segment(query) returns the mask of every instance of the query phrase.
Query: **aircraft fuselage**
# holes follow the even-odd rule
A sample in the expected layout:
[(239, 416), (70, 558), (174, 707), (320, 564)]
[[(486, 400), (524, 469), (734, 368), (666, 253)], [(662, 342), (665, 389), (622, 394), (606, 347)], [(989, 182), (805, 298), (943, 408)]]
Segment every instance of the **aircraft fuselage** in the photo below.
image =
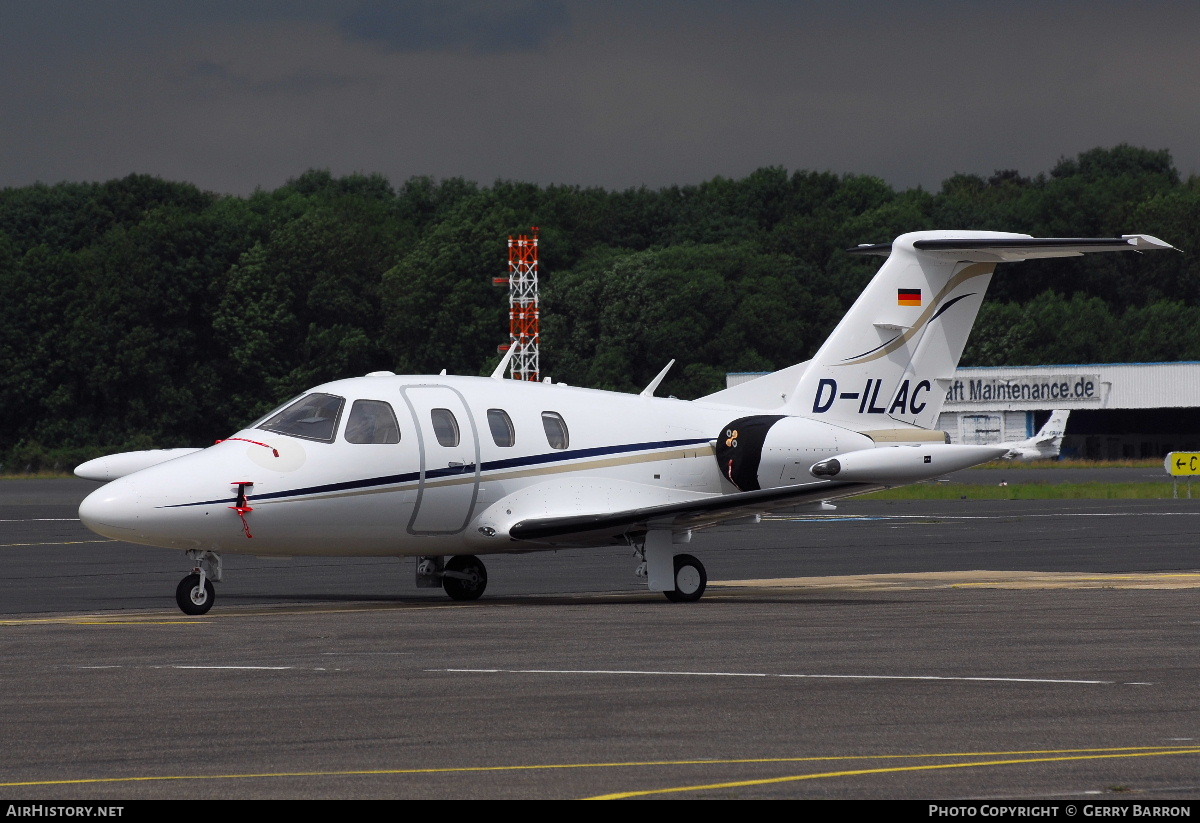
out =
[[(584, 510), (595, 506), (666, 502), (685, 496), (728, 494), (739, 490), (721, 473), (712, 445), (727, 424), (748, 411), (680, 400), (482, 377), (381, 375), (347, 379), (316, 387), (305, 395), (326, 395), (339, 408), (316, 438), (251, 426), (212, 446), (114, 480), (91, 495), (81, 507), (81, 517), (90, 528), (114, 539), (169, 548), (258, 555), (296, 556), (325, 554), (398, 556), (458, 553), (466, 541), (475, 554), (536, 550), (537, 546), (496, 539), (471, 525), (497, 503), (522, 490), (539, 486), (538, 507), (512, 516)], [(399, 442), (352, 442), (353, 413), (362, 401), (384, 403), (395, 416)], [(795, 464), (807, 466), (838, 453), (835, 426), (796, 418), (792, 424), (813, 431)], [(843, 452), (848, 438), (870, 442), (841, 429)], [(577, 499), (615, 494), (624, 500)], [(568, 498), (555, 503), (554, 491)]]

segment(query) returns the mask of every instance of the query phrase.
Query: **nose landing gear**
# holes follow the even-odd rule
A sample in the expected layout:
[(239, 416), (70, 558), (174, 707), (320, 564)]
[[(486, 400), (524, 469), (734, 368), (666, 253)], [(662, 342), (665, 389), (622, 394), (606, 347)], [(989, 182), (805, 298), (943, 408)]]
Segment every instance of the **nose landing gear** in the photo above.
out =
[(181, 580), (176, 590), (176, 600), (181, 610), (187, 615), (202, 615), (210, 609), (215, 596), (214, 588), (209, 580), (202, 577), (198, 574), (190, 574)]
[(220, 582), (222, 576), (221, 559), (217, 552), (190, 550), (187, 553), (194, 563), (193, 572), (182, 579), (176, 589), (176, 601), (182, 612), (188, 615), (201, 615), (207, 613), (211, 608), (215, 599), (215, 593), (212, 581)]

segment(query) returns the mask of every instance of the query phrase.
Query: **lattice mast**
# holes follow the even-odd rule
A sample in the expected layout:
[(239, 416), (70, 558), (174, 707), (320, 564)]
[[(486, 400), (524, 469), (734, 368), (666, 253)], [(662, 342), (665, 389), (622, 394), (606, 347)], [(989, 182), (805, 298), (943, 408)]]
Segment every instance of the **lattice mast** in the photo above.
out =
[(540, 316), (538, 286), (538, 227), (532, 227), (532, 236), (520, 235), (516, 238), (509, 236), (509, 278), (494, 278), (497, 285), (507, 282), (509, 289), (510, 317), (510, 333), (509, 344), (500, 346), (502, 352), (513, 346), (518, 347), (510, 363), (510, 375), (512, 379), (535, 381), (540, 379), (539, 347), (540, 331)]

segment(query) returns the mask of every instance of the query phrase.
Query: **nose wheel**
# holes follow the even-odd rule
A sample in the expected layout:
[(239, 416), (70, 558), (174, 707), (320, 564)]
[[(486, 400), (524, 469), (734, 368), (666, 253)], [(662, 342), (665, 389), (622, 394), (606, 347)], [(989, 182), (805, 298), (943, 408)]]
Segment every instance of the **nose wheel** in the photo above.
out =
[(187, 615), (201, 615), (207, 613), (211, 608), (215, 598), (214, 588), (210, 580), (203, 578), (198, 574), (189, 574), (182, 579), (176, 589), (176, 598), (178, 606)]
[(215, 593), (212, 581), (220, 581), (222, 577), (222, 569), (221, 558), (216, 552), (191, 550), (187, 552), (194, 565), (192, 572), (181, 580), (176, 589), (176, 601), (182, 612), (188, 615), (201, 615), (210, 611), (215, 599)]

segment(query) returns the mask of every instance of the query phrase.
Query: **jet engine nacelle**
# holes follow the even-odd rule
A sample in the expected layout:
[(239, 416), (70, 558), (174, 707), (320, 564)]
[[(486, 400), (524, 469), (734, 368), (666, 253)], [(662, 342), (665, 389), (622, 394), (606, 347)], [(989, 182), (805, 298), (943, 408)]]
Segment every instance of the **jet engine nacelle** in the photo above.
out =
[(755, 415), (734, 420), (723, 429), (715, 444), (715, 453), (722, 475), (742, 491), (773, 488), (811, 482), (810, 468), (814, 462), (844, 452), (870, 448), (874, 443), (869, 437), (849, 430), (804, 418), (778, 415)]
[(812, 477), (818, 479), (887, 484), (909, 483), (938, 477), (947, 473), (975, 466), (1004, 455), (1009, 449), (1000, 446), (951, 444), (928, 444), (930, 445), (880, 447), (846, 453), (812, 464), (810, 471)]
[(79, 477), (84, 479), (107, 482), (158, 464), (200, 451), (198, 448), (172, 448), (126, 452), (109, 455), (90, 460), (76, 467), (74, 473)]

